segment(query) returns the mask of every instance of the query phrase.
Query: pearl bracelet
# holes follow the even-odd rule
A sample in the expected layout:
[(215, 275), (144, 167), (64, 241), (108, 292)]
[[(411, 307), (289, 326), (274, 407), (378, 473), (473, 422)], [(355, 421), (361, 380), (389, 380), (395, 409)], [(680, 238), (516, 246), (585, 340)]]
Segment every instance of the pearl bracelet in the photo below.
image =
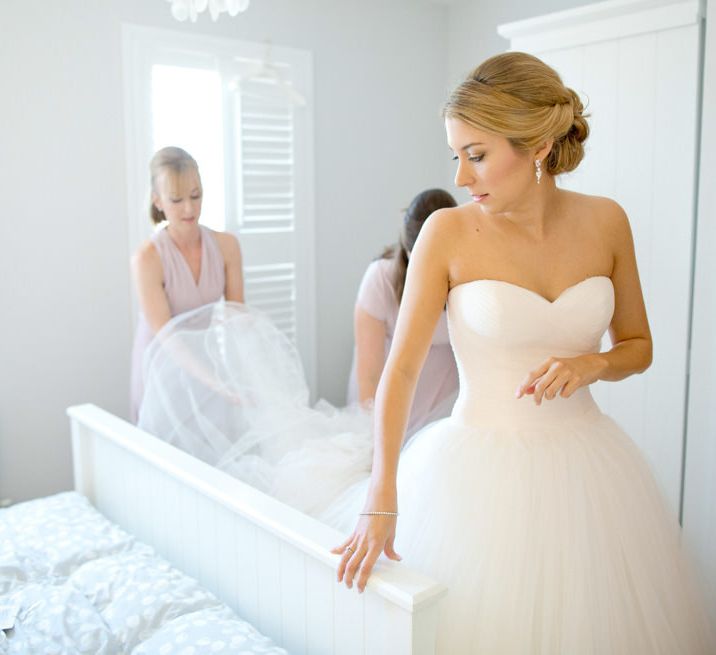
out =
[(375, 515), (384, 516), (399, 516), (398, 512), (378, 511), (370, 511), (366, 512), (362, 512), (358, 514), (361, 516), (377, 516)]

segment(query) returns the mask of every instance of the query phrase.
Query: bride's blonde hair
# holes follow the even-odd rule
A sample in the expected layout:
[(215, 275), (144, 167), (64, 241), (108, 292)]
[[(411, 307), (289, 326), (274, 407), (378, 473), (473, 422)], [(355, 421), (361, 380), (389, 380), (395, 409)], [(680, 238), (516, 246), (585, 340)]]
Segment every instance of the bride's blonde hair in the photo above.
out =
[(443, 116), (458, 119), (476, 128), (506, 137), (517, 150), (535, 149), (552, 138), (554, 143), (543, 165), (546, 172), (555, 175), (575, 169), (584, 156), (583, 142), (588, 138), (589, 130), (583, 105), (577, 93), (564, 85), (556, 71), (536, 57), (522, 52), (510, 52), (491, 57), (474, 69), (449, 97), (443, 109)]

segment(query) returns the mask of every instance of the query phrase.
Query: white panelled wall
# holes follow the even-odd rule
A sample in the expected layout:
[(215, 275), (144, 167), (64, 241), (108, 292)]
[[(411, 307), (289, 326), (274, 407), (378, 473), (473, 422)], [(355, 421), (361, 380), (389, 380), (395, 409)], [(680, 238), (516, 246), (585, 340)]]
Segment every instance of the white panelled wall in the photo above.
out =
[(681, 498), (688, 336), (689, 332), (698, 106), (700, 12), (698, 2), (670, 4), (645, 0), (634, 2), (606, 2), (502, 26), (499, 33), (511, 39), (511, 49), (532, 52), (554, 67), (568, 86), (578, 92), (590, 116), (590, 132), (584, 161), (574, 173), (560, 177), (560, 185), (581, 192), (612, 197), (622, 205), (630, 218), (646, 305), (655, 345), (653, 366), (644, 374), (616, 383), (597, 383), (592, 390), (601, 407), (618, 421), (646, 455), (675, 515), (679, 514)]
[[(687, 545), (696, 553), (699, 570), (705, 582), (709, 597), (712, 620), (716, 626), (716, 403), (713, 398), (716, 387), (716, 257), (716, 160), (716, 123), (713, 119), (716, 106), (716, 24), (707, 21), (705, 36), (703, 101), (695, 268), (689, 394), (683, 505), (683, 530)], [(709, 6), (713, 13), (716, 6), (713, 2)]]

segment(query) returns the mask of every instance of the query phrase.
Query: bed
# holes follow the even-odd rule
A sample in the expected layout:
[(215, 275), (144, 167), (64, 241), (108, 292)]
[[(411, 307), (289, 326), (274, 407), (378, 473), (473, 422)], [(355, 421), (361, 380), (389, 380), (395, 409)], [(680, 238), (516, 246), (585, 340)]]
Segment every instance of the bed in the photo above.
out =
[(431, 655), (434, 651), (439, 602), (446, 588), (398, 563), (380, 560), (363, 595), (335, 583), (336, 557), (328, 549), (343, 540), (336, 531), (95, 406), (85, 404), (67, 409), (71, 421), (75, 490), (85, 496), (109, 520), (155, 550), (161, 557), (196, 580), (239, 616), (291, 654)]
[(286, 655), (286, 650), (280, 648), (189, 576), (173, 567), (150, 547), (111, 522), (93, 507), (85, 496), (76, 492), (66, 492), (21, 503), (0, 512), (0, 652), (9, 655), (196, 655), (200, 653), (222, 653), (226, 655)]

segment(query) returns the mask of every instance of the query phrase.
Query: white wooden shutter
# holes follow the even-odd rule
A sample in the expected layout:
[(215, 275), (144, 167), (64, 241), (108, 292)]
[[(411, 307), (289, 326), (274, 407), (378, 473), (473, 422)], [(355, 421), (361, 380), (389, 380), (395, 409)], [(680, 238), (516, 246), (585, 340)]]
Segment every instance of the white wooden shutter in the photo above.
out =
[(282, 264), (255, 265), (245, 268), (245, 286), (248, 305), (259, 309), (272, 317), (275, 324), (293, 341), (296, 337), (296, 286), (295, 265), (291, 262)]
[(294, 141), (292, 102), (280, 86), (271, 80), (259, 79), (239, 82), (240, 107), (240, 127), (239, 160), (243, 183), (239, 227), (242, 234), (278, 232), (294, 232), (295, 214), (293, 189)]
[[(283, 85), (269, 77), (252, 77), (245, 79), (240, 75), (231, 85), (235, 107), (235, 126), (236, 136), (234, 146), (238, 182), (235, 186), (236, 225), (245, 255), (245, 291), (247, 304), (262, 309), (291, 339), (296, 340), (297, 332), (296, 307), (296, 212), (294, 192), (294, 137), (293, 102)], [(244, 75), (260, 66), (261, 61), (244, 61), (240, 67)], [(290, 76), (290, 67), (283, 65), (282, 75)]]

